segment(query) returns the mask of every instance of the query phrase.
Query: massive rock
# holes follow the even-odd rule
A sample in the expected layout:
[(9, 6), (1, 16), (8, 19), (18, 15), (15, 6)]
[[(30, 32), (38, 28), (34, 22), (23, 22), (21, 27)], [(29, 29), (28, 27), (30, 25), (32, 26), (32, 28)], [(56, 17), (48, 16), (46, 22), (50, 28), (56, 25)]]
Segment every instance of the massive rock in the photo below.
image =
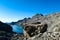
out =
[[(27, 24), (32, 24), (37, 22), (40, 22), (44, 24), (44, 23), (47, 24), (48, 26), (46, 30), (46, 33), (52, 33), (51, 35), (52, 35), (53, 37), (57, 35), (55, 35), (53, 36), (53, 34), (57, 33), (58, 34), (60, 35), (59, 33), (60, 33), (60, 13), (58, 12), (44, 16), (42, 16), (39, 14), (32, 17), (30, 20), (27, 21)], [(46, 34), (45, 38), (48, 35), (50, 34)], [(38, 37), (39, 39), (40, 40), (40, 37)], [(45, 34), (43, 34), (43, 37)], [(44, 28), (43, 29), (44, 30)], [(47, 39), (49, 39), (47, 38)], [(59, 37), (58, 38), (59, 38)], [(53, 39), (54, 39), (54, 38)], [(32, 40), (32, 39), (31, 40)], [(43, 40), (43, 39), (42, 40)]]
[(32, 23), (39, 22), (48, 24), (48, 29), (47, 30), (48, 32), (52, 32), (52, 31), (55, 27), (59, 27), (60, 29), (60, 13), (58, 12), (50, 14), (43, 16), (42, 17), (39, 13), (37, 16), (37, 14), (34, 16), (29, 20), (26, 22), (32, 24)]

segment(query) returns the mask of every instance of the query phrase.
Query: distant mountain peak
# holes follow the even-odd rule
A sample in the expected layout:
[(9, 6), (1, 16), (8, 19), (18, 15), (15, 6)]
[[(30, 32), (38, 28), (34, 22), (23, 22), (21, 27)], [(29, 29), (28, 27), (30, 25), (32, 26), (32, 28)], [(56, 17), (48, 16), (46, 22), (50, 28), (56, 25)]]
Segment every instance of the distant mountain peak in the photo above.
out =
[(40, 14), (38, 13), (33, 16), (43, 16), (43, 14)]
[(37, 13), (37, 14), (32, 17), (33, 18), (42, 17), (44, 15), (42, 14)]
[(43, 14), (39, 13), (41, 14), (38, 13), (34, 16), (40, 16), (38, 15), (43, 16)]

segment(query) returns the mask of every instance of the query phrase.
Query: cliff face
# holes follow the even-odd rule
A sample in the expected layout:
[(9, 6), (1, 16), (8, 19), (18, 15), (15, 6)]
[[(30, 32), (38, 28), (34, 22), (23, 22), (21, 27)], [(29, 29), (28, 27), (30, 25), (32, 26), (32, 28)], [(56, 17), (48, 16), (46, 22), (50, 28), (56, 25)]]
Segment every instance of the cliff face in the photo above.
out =
[(60, 13), (53, 13), (55, 14), (50, 14), (45, 16), (41, 16), (40, 14), (34, 16), (29, 20), (26, 22), (29, 23), (39, 22), (48, 24), (48, 30), (47, 28), (48, 32), (52, 32), (52, 31), (55, 27), (59, 27), (60, 29)]
[(53, 14), (52, 14), (45, 16), (45, 20), (44, 18), (43, 23), (47, 23), (48, 25), (48, 30), (47, 28), (48, 32), (53, 32), (55, 27), (59, 27), (60, 29), (60, 13), (55, 13)]
[[(48, 25), (47, 31), (40, 37), (35, 37), (37, 36), (39, 35), (36, 35), (33, 37), (27, 40), (33, 40), (31, 39), (36, 40), (41, 40), (39, 39), (44, 40), (48, 40), (46, 39), (52, 40), (57, 39), (55, 40), (60, 40), (59, 36), (60, 38), (60, 13), (53, 13), (55, 14), (51, 14), (44, 16), (39, 15), (41, 14), (33, 16), (30, 20), (27, 21), (27, 23), (31, 23), (30, 24), (38, 22), (45, 23)], [(44, 29), (43, 28), (43, 30), (44, 30)]]

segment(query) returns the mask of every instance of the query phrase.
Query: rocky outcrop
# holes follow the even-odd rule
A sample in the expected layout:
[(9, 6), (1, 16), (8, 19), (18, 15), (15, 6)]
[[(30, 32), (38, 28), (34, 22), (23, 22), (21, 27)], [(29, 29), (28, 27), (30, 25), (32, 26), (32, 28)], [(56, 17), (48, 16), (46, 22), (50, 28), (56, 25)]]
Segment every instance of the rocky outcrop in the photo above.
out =
[[(60, 36), (59, 32), (60, 34), (60, 13), (56, 12), (57, 13), (47, 15), (45, 16), (41, 16), (40, 14), (38, 15), (33, 16), (30, 20), (27, 21), (27, 25), (28, 23), (31, 24), (38, 22), (44, 23), (48, 25), (47, 29), (45, 30), (47, 30), (46, 33), (53, 33), (50, 35), (54, 36), (52, 35), (56, 33), (55, 32), (59, 34)], [(43, 34), (43, 36), (46, 35), (45, 37), (50, 34)], [(41, 38), (39, 37), (38, 37), (39, 39)], [(51, 39), (53, 40), (55, 38)], [(43, 38), (42, 40), (44, 40)], [(44, 31), (44, 28), (43, 29)], [(56, 36), (56, 35), (55, 34), (55, 36)], [(35, 37), (36, 37), (36, 36), (35, 35)], [(32, 36), (32, 38), (33, 38), (33, 37)], [(58, 38), (59, 38), (59, 37), (58, 36)], [(48, 39), (48, 38), (47, 37), (47, 39)], [(32, 40), (32, 39), (31, 38), (31, 40)]]
[(52, 32), (53, 29), (58, 26), (59, 28), (60, 24), (59, 26), (60, 22), (60, 13), (58, 12), (44, 16), (41, 16), (39, 13), (37, 16), (37, 14), (34, 16), (29, 20), (26, 22), (31, 24), (34, 23), (39, 22), (48, 24), (48, 29), (47, 30), (48, 32)]
[(23, 35), (18, 34), (9, 32), (4, 31), (0, 31), (0, 40), (23, 40)]
[(41, 22), (44, 16), (41, 14), (37, 14), (35, 15), (31, 18), (31, 19), (26, 22), (28, 23), (32, 24), (31, 23)]

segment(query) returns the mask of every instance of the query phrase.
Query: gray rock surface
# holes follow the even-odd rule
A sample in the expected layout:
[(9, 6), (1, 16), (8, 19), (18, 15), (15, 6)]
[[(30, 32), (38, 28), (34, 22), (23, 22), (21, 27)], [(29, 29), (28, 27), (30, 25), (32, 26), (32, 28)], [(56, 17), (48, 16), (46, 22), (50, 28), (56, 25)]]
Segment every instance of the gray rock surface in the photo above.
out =
[[(32, 17), (30, 20), (27, 21), (27, 23), (41, 22), (41, 23), (45, 23), (48, 24), (47, 32), (46, 33), (52, 32), (51, 36), (52, 35), (52, 37), (50, 37), (50, 39), (49, 40), (54, 40), (53, 35), (52, 34), (55, 34), (55, 32), (58, 33), (60, 35), (59, 33), (60, 33), (60, 13), (58, 12), (44, 16), (41, 16), (41, 15), (36, 15)], [(37, 38), (35, 38), (34, 40), (45, 40), (45, 39), (43, 39), (43, 37), (45, 38), (46, 37), (46, 40), (48, 39), (48, 36), (47, 36), (48, 34), (43, 34), (43, 37), (37, 37)], [(59, 39), (60, 40), (60, 37), (58, 37), (55, 35), (54, 36), (57, 37), (56, 40), (58, 40)], [(32, 38), (29, 39), (32, 40)], [(46, 36), (44, 37), (44, 35)]]
[(52, 32), (53, 29), (58, 26), (60, 29), (59, 23), (60, 25), (60, 13), (58, 12), (44, 16), (41, 16), (40, 14), (33, 16), (29, 21), (28, 19), (27, 23), (31, 23), (38, 22), (47, 23), (48, 25), (48, 30), (47, 28), (48, 32)]

